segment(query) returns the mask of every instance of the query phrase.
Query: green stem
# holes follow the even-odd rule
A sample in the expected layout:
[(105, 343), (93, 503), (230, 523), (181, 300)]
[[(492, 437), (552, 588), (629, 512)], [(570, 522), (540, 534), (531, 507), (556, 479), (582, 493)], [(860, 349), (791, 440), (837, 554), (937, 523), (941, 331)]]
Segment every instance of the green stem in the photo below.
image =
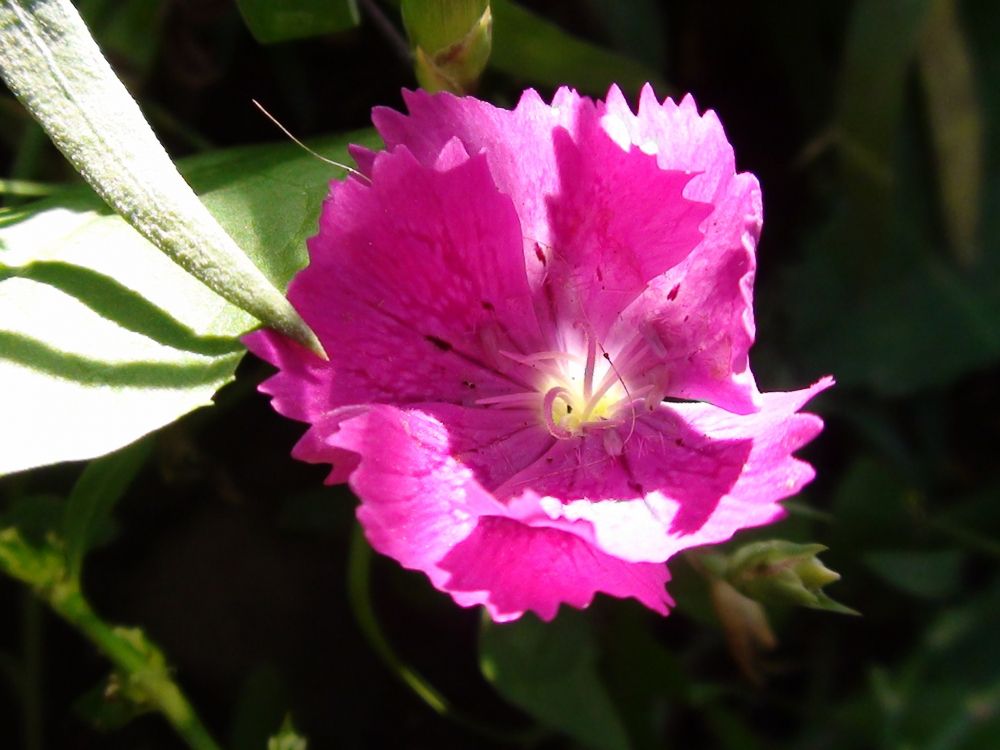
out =
[(220, 750), (186, 698), (165, 669), (152, 663), (148, 656), (99, 617), (92, 609), (75, 584), (68, 582), (50, 592), (49, 601), (55, 611), (84, 635), (120, 670), (124, 672), (165, 717), (192, 750)]
[(353, 614), (366, 640), (388, 669), (394, 674), (426, 704), (439, 715), (448, 716), (453, 713), (447, 699), (418, 673), (407, 665), (396, 655), (380, 627), (370, 599), (370, 566), (372, 551), (364, 537), (360, 527), (356, 525), (352, 534), (348, 565), (348, 591)]
[(372, 551), (365, 538), (360, 526), (356, 524), (353, 530), (350, 545), (348, 563), (348, 596), (355, 619), (365, 639), (387, 668), (424, 703), (439, 715), (466, 729), (494, 742), (532, 746), (546, 736), (544, 730), (530, 730), (518, 732), (488, 726), (456, 710), (444, 696), (421, 675), (397, 656), (380, 626), (370, 598), (370, 567)]

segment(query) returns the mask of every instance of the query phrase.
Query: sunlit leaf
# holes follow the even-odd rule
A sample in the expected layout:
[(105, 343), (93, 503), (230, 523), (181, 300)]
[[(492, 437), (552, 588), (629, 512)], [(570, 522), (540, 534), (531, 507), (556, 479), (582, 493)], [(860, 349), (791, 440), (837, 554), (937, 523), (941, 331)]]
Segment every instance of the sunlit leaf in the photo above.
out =
[[(0, 216), (0, 382), (4, 383), (0, 404), (5, 426), (0, 432), (0, 475), (60, 461), (86, 459), (115, 450), (211, 401), (213, 393), (230, 380), (243, 351), (236, 337), (256, 325), (251, 317), (210, 292), (103, 207), (98, 197), (81, 190)], [(182, 163), (182, 170), (214, 215), (271, 280), (282, 289), (306, 260), (305, 238), (313, 233), (328, 180), (343, 176), (343, 171), (315, 159), (289, 143), (214, 153)], [(331, 138), (313, 144), (317, 150), (339, 161), (348, 161), (345, 146), (350, 140), (374, 144), (373, 137), (364, 133)]]
[(271, 284), (206, 209), (182, 177), (146, 121), (133, 98), (110, 67), (70, 0), (9, 0), (0, 5), (0, 77), (87, 183), (143, 237), (215, 292), (263, 322), (321, 353), (319, 342), (282, 293)]

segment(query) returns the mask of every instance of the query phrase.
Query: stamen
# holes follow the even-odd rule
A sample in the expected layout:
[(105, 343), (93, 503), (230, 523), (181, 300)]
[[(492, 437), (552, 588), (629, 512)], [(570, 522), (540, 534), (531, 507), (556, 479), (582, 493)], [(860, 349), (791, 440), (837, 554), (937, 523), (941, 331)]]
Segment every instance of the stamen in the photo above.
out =
[(518, 406), (534, 408), (537, 405), (540, 394), (533, 391), (513, 394), (502, 395), (477, 399), (474, 403), (477, 405), (487, 406), (491, 405), (500, 406)]
[[(612, 368), (603, 380), (598, 391), (592, 395), (588, 401), (582, 420), (586, 422), (594, 409), (614, 384), (621, 382), (625, 386), (612, 364)], [(616, 403), (622, 403), (629, 400), (629, 398), (625, 398)]]
[(631, 405), (641, 401), (645, 401), (650, 395), (654, 393), (654, 386), (650, 384), (636, 389), (612, 404), (608, 408), (609, 411), (615, 411), (625, 406)]
[(527, 355), (520, 354), (504, 350), (499, 350), (499, 354), (519, 363), (532, 366), (539, 362), (558, 359), (567, 360), (573, 360), (572, 356), (565, 352), (557, 351), (545, 351)]
[(567, 388), (559, 387), (553, 387), (547, 391), (544, 398), (542, 407), (544, 420), (549, 431), (555, 438), (565, 439), (574, 436), (571, 431), (556, 423), (554, 416), (554, 409), (556, 398), (563, 398), (569, 405), (569, 398), (571, 395)]
[(664, 344), (657, 331), (650, 325), (645, 325), (642, 332), (645, 339), (653, 353), (662, 359), (666, 357), (668, 352)]
[(596, 355), (597, 342), (595, 338), (588, 333), (587, 338), (587, 354), (584, 377), (584, 399), (589, 405), (591, 401)]
[(624, 449), (624, 443), (616, 428), (604, 432), (602, 438), (604, 448), (608, 455), (615, 457), (620, 456)]

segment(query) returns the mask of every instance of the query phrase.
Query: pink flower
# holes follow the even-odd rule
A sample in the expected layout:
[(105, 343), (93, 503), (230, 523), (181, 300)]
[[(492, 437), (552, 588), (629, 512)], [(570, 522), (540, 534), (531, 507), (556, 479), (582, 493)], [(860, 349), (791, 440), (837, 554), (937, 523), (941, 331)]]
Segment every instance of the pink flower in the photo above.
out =
[(739, 529), (768, 523), (783, 515), (779, 503), (813, 478), (813, 468), (791, 455), (821, 431), (821, 420), (798, 409), (832, 380), (793, 393), (759, 393), (747, 361), (754, 334), (751, 298), (762, 206), (756, 178), (735, 172), (733, 152), (714, 113), (699, 114), (693, 100), (658, 102), (647, 85), (636, 116), (616, 87), (599, 103), (562, 88), (549, 106), (528, 90), (513, 112), (449, 94), (405, 93), (409, 115), (377, 108), (373, 119), (387, 146), (383, 152), (353, 151), (364, 176), (333, 183), (310, 252), (310, 265), (293, 280), (288, 295), (330, 354), (329, 363), (280, 335), (266, 330), (247, 337), (248, 348), (280, 369), (261, 386), (279, 413), (311, 425), (292, 453), (304, 461), (333, 464), (328, 483), (348, 482), (361, 501), (357, 514), (373, 547), (426, 576), (462, 606), (484, 605), (495, 620), (511, 620), (530, 610), (549, 620), (563, 603), (586, 608), (596, 592), (635, 598), (661, 614), (669, 609), (667, 559), (683, 549), (727, 540)]

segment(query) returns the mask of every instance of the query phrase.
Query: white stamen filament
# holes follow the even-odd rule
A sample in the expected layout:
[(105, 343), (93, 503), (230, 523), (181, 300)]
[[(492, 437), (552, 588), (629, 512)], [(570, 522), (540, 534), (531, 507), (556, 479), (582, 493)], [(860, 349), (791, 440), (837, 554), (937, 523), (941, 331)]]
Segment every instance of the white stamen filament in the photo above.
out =
[(543, 400), (543, 416), (550, 433), (555, 437), (563, 439), (572, 437), (572, 432), (561, 425), (556, 423), (554, 416), (554, 408), (556, 399), (561, 398), (569, 405), (571, 402), (571, 394), (566, 388), (560, 387), (553, 387), (547, 391)]
[[(635, 427), (637, 408), (650, 412), (662, 400), (664, 384), (653, 367), (632, 390), (627, 386), (628, 373), (637, 376), (635, 368), (643, 362), (654, 346), (640, 331), (617, 349), (614, 360), (591, 331), (586, 331), (576, 345), (564, 344), (568, 350), (555, 349), (525, 353), (500, 347), (496, 335), (486, 335), (483, 340), (497, 357), (531, 369), (535, 374), (520, 373), (525, 383), (537, 382), (537, 389), (481, 398), (474, 402), (480, 406), (531, 411), (539, 415), (551, 435), (559, 440), (578, 437), (590, 431), (602, 431), (605, 450), (610, 456), (620, 455)], [(630, 419), (632, 426), (627, 436), (620, 435), (617, 430), (627, 425)]]
[(486, 397), (476, 400), (475, 404), (484, 406), (488, 405), (503, 406), (528, 407), (533, 407), (537, 406), (540, 396), (539, 392), (531, 391), (490, 397)]

